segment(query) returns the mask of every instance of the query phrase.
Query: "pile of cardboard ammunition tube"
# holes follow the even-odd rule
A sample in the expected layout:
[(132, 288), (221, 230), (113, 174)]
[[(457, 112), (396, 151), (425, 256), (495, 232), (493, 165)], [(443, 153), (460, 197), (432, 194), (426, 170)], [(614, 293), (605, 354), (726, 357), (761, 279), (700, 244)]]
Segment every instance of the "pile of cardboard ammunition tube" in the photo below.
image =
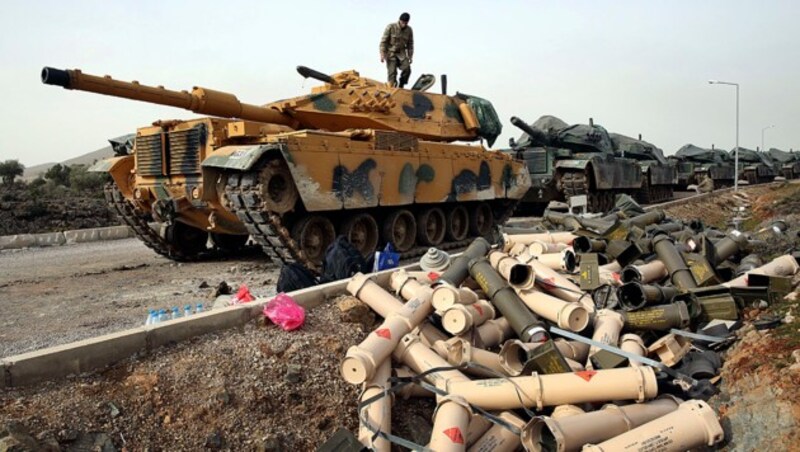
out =
[[(719, 351), (731, 343), (743, 309), (754, 303), (769, 302), (791, 290), (791, 278), (800, 268), (794, 256), (786, 255), (765, 263), (749, 252), (758, 237), (706, 228), (699, 222), (669, 221), (660, 210), (628, 216), (619, 213), (591, 219), (557, 213), (546, 214), (549, 232), (517, 233), (508, 229), (496, 246), (477, 238), (464, 252), (451, 259), (438, 259), (438, 272), (398, 270), (391, 275), (389, 288), (380, 286), (367, 275), (357, 274), (346, 289), (384, 319), (360, 344), (351, 347), (341, 363), (341, 376), (349, 383), (363, 387), (358, 406), (360, 445), (378, 451), (390, 451), (392, 441), (407, 448), (440, 451), (577, 451), (611, 451), (634, 450), (682, 451), (723, 442), (724, 434), (716, 413), (706, 402), (715, 392), (721, 365)], [(392, 435), (391, 406), (410, 397), (436, 398), (429, 443), (416, 444)]]

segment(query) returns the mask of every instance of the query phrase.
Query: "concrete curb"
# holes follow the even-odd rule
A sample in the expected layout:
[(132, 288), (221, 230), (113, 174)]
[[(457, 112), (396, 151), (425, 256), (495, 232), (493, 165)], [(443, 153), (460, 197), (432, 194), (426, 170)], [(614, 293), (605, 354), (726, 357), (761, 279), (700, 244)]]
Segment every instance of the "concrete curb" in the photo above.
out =
[[(264, 307), (273, 297), (257, 299), (249, 303), (212, 310), (185, 318), (167, 321), (156, 325), (139, 327), (84, 340), (7, 357), (0, 360), (0, 388), (25, 386), (100, 369), (137, 354), (148, 354), (165, 345), (173, 344), (208, 333), (243, 325), (261, 314)], [(321, 305), (326, 298), (345, 293), (349, 278), (288, 293), (298, 304), (309, 310)], [(398, 269), (391, 269), (369, 275), (375, 282), (384, 287), (388, 287), (390, 274)], [(400, 267), (412, 271), (420, 269), (417, 264)]]
[[(99, 241), (116, 240), (134, 237), (136, 236), (130, 227), (122, 225), (123, 226), (115, 226), (74, 230), (59, 232), (35, 234), (21, 234), (0, 236), (0, 250), (20, 249), (24, 248), (69, 245), (79, 243)], [(156, 230), (158, 223), (150, 223), (150, 227)]]

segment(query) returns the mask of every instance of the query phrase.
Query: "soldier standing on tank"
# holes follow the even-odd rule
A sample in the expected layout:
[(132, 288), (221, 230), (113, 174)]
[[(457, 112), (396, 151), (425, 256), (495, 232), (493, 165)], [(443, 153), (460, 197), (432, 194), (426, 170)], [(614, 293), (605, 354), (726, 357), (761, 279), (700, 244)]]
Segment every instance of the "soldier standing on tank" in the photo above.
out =
[(399, 83), (399, 87), (402, 88), (408, 83), (411, 72), (410, 66), (412, 62), (414, 49), (413, 38), (413, 32), (411, 28), (408, 24), (411, 15), (405, 12), (400, 15), (398, 22), (387, 25), (380, 42), (380, 50), (381, 62), (386, 62), (388, 75), (388, 83), (394, 87), (398, 86), (397, 81), (397, 69), (401, 71)]

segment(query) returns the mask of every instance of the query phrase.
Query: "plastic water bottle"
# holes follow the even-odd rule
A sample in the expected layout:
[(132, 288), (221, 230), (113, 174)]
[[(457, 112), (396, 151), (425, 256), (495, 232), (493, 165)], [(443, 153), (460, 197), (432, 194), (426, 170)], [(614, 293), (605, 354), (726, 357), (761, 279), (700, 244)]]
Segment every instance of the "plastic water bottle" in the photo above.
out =
[(157, 320), (156, 324), (164, 321), (169, 320), (169, 316), (166, 311), (165, 309), (160, 309), (159, 312)]
[(177, 319), (181, 317), (181, 314), (178, 307), (172, 307), (172, 312), (171, 319)]
[(195, 314), (199, 313), (203, 312), (203, 305), (202, 303), (198, 303), (196, 306)]
[(149, 312), (148, 316), (146, 320), (145, 325), (151, 325), (157, 322), (157, 314), (155, 309), (150, 309)]
[(192, 313), (192, 308), (190, 304), (188, 304), (184, 306), (184, 311), (183, 316), (185, 317), (189, 317)]

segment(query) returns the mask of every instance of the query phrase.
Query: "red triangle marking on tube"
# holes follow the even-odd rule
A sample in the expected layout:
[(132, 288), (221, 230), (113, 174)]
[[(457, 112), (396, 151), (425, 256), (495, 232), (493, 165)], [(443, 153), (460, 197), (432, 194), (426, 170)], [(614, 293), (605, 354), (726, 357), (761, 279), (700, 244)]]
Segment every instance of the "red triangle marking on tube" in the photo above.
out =
[(383, 328), (385, 329), (380, 329), (375, 331), (375, 334), (379, 336), (380, 337), (391, 340), (391, 333), (389, 329)]
[(555, 287), (555, 278), (553, 277), (549, 277), (551, 278), (544, 278), (542, 281), (545, 285), (551, 287)]
[(440, 276), (440, 274), (432, 271), (427, 274), (428, 278), (433, 282), (435, 282)]
[(483, 309), (476, 303), (472, 305), (476, 312), (478, 312), (479, 315), (483, 316)]
[(612, 277), (618, 282), (622, 281), (621, 280), (621, 276), (620, 273), (616, 272), (614, 272), (613, 274), (612, 272)]
[(453, 443), (460, 444), (464, 444), (464, 439), (460, 430), (458, 427), (453, 427), (443, 431), (444, 434), (450, 438)]
[(597, 374), (597, 372), (592, 370), (583, 370), (585, 371), (581, 371), (575, 372), (575, 374), (583, 379), (588, 382), (590, 381), (593, 376)]

